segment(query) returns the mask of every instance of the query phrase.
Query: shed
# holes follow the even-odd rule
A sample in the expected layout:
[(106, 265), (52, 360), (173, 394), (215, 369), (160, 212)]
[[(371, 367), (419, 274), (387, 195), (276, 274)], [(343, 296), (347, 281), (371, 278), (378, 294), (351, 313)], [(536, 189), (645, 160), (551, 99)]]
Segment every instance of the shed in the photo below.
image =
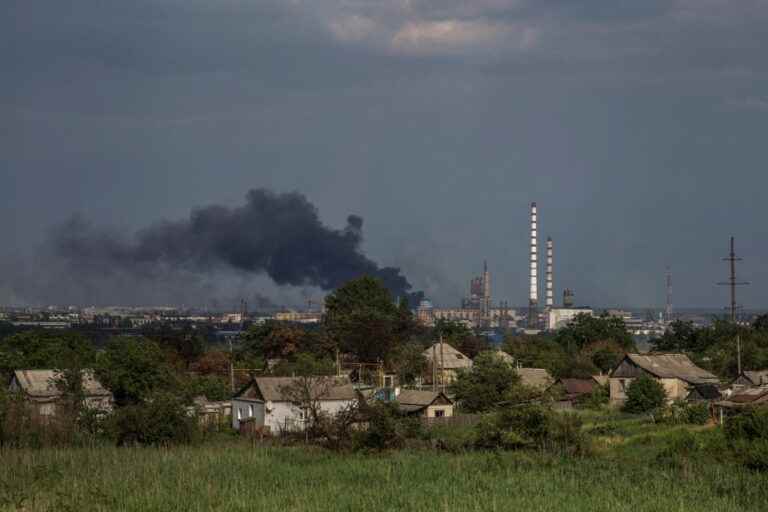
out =
[(406, 414), (430, 418), (439, 417), (449, 417), (453, 416), (454, 405), (452, 400), (444, 393), (440, 391), (418, 390), (401, 390), (396, 397), (400, 411)]
[(714, 384), (699, 384), (694, 386), (693, 386), (686, 398), (687, 401), (707, 401), (720, 400), (722, 396), (718, 386)]
[(733, 385), (750, 387), (768, 385), (768, 370), (750, 371), (745, 370), (734, 380)]

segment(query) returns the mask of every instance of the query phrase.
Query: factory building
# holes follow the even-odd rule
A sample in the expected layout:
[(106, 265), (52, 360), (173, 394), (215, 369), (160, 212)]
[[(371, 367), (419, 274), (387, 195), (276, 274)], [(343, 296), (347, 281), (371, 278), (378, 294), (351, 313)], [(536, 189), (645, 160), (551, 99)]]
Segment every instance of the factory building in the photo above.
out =
[(497, 306), (493, 306), (491, 295), (490, 272), (485, 261), (482, 275), (471, 278), (469, 285), (469, 294), (462, 300), (460, 308), (435, 308), (429, 300), (422, 301), (416, 312), (417, 321), (425, 325), (431, 326), (440, 320), (452, 321), (462, 323), (471, 328), (503, 328), (514, 327), (518, 319), (516, 311), (509, 308), (508, 302), (502, 300)]

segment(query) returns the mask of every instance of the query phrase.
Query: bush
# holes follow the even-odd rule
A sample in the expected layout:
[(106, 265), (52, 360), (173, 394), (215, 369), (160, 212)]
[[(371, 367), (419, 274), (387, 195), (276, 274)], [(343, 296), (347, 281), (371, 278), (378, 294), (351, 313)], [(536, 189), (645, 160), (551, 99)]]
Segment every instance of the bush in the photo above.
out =
[(152, 397), (142, 404), (128, 405), (117, 409), (108, 420), (108, 431), (118, 446), (141, 444), (142, 445), (165, 445), (190, 443), (199, 439), (200, 433), (196, 415), (188, 412), (182, 401), (170, 395), (160, 394)]
[(398, 449), (403, 447), (407, 436), (406, 419), (402, 417), (396, 404), (392, 402), (378, 402), (367, 407), (365, 413), (368, 419), (368, 428), (357, 436), (356, 447), (375, 450)]
[(609, 402), (609, 391), (608, 387), (597, 384), (594, 387), (591, 393), (582, 396), (577, 399), (577, 406), (589, 409), (596, 410), (601, 408)]
[(627, 391), (627, 400), (624, 405), (623, 410), (630, 413), (644, 413), (652, 411), (660, 407), (665, 403), (666, 397), (666, 393), (661, 383), (646, 375), (642, 375), (631, 382)]
[(710, 417), (708, 404), (704, 403), (675, 402), (671, 405), (659, 408), (656, 420), (661, 423), (676, 425), (690, 424), (701, 425), (708, 423)]
[(732, 417), (726, 421), (724, 429), (728, 445), (736, 457), (742, 464), (751, 469), (761, 471), (768, 471), (768, 409), (762, 408), (744, 410), (741, 414)]
[(484, 418), (475, 428), (475, 447), (481, 449), (507, 449), (536, 448), (558, 453), (584, 453), (586, 448), (586, 439), (581, 431), (582, 423), (577, 414), (559, 413), (546, 410), (540, 406), (530, 405), (529, 406), (510, 408)]

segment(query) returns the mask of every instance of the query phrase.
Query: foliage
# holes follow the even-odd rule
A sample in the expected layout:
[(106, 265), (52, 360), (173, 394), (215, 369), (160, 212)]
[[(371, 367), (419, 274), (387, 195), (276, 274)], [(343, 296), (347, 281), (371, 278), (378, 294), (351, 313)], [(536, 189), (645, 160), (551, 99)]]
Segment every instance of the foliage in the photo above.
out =
[(108, 389), (113, 393), (116, 405), (120, 406), (144, 402), (151, 395), (158, 391), (169, 392), (179, 394), (179, 382), (166, 358), (163, 350), (154, 342), (143, 338), (127, 337), (117, 337), (110, 342), (103, 353), (99, 354), (95, 371), (97, 379)]
[(196, 330), (192, 326), (186, 325), (180, 328), (169, 324), (160, 324), (147, 326), (143, 331), (144, 337), (154, 342), (159, 346), (169, 351), (179, 358), (184, 368), (187, 368), (206, 352), (207, 341), (204, 335)]
[(298, 353), (294, 358), (281, 360), (271, 371), (271, 374), (277, 376), (324, 376), (336, 374), (335, 362), (328, 358), (321, 358), (309, 353)]
[(540, 336), (509, 336), (505, 338), (503, 349), (515, 358), (515, 361), (524, 367), (541, 368), (548, 370), (550, 374), (557, 377), (561, 377), (565, 370), (569, 365), (569, 357), (561, 345), (555, 342), (551, 338)]
[(185, 393), (185, 398), (189, 401), (199, 396), (203, 396), (210, 401), (221, 401), (228, 400), (233, 396), (228, 378), (215, 375), (194, 375), (184, 379), (182, 387)]
[(582, 408), (596, 410), (601, 408), (608, 404), (610, 396), (608, 386), (604, 386), (597, 384), (595, 384), (591, 393), (583, 395), (577, 399), (577, 405)]
[(688, 424), (701, 425), (706, 424), (710, 418), (709, 407), (707, 403), (675, 402), (667, 406), (662, 406), (655, 417), (658, 422), (676, 425)]
[(386, 359), (397, 344), (405, 338), (408, 333), (402, 332), (402, 312), (393, 301), (389, 292), (383, 285), (381, 279), (365, 276), (350, 281), (327, 296), (325, 324), (328, 333), (340, 349), (355, 356), (358, 361), (372, 362)]
[(230, 359), (230, 355), (225, 352), (217, 350), (213, 350), (207, 352), (202, 355), (191, 365), (190, 369), (198, 374), (207, 376), (210, 375), (218, 375), (220, 376), (227, 375), (229, 371)]
[(22, 332), (0, 340), (0, 377), (8, 378), (14, 369), (44, 369), (61, 368), (75, 361), (82, 367), (86, 367), (92, 364), (95, 359), (96, 353), (90, 342), (80, 334), (73, 332), (35, 331)]
[(413, 342), (409, 342), (402, 345), (396, 349), (391, 357), (392, 364), (396, 368), (399, 381), (401, 385), (414, 383), (419, 377), (423, 375), (427, 368), (427, 360), (423, 353), (423, 347)]
[(627, 390), (627, 399), (623, 407), (623, 411), (631, 413), (647, 413), (660, 407), (665, 403), (666, 397), (666, 393), (662, 384), (656, 380), (644, 374), (631, 382)]
[(513, 366), (499, 357), (493, 351), (487, 351), (477, 356), (471, 369), (460, 371), (455, 382), (451, 384), (450, 391), (454, 394), (462, 409), (473, 413), (490, 411), (497, 408), (506, 403), (519, 401), (522, 391), (519, 377)]
[(404, 447), (407, 431), (405, 427), (405, 419), (401, 416), (397, 404), (393, 402), (376, 402), (365, 408), (365, 416), (368, 424), (368, 428), (358, 434), (356, 446), (360, 448), (379, 450), (398, 449)]
[(634, 343), (630, 334), (621, 318), (609, 316), (595, 317), (588, 314), (579, 314), (566, 326), (555, 333), (555, 341), (569, 352), (578, 352), (590, 344), (595, 342), (609, 340), (615, 343), (623, 349), (630, 349), (634, 347)]
[(599, 340), (588, 344), (581, 349), (581, 356), (587, 359), (599, 370), (606, 373), (612, 370), (623, 358), (626, 351), (620, 344), (612, 340)]
[(484, 449), (506, 449), (537, 448), (560, 453), (578, 454), (586, 451), (586, 440), (582, 431), (582, 422), (576, 414), (552, 412), (538, 405), (526, 405), (524, 406), (507, 408), (485, 418), (476, 426), (476, 447)]
[(136, 444), (162, 446), (173, 444), (188, 443), (197, 440), (200, 433), (196, 416), (188, 412), (182, 400), (165, 392), (160, 392), (148, 397), (141, 403), (134, 403), (119, 408), (109, 417), (107, 430), (118, 446), (128, 446)]

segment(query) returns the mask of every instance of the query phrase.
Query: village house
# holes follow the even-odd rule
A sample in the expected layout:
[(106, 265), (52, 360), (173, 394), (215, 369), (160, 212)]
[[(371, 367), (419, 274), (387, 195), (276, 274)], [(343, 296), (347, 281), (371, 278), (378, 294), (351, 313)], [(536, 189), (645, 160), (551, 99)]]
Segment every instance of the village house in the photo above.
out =
[(753, 387), (768, 385), (768, 370), (752, 371), (744, 370), (734, 381), (732, 384), (734, 388)]
[(399, 390), (395, 398), (399, 406), (400, 411), (404, 414), (429, 418), (449, 417), (453, 416), (454, 408), (454, 403), (446, 394), (440, 391), (418, 390)]
[(550, 373), (545, 369), (537, 368), (516, 368), (515, 370), (520, 377), (521, 384), (538, 391), (542, 392), (548, 389), (554, 382), (554, 380)]
[(612, 371), (609, 378), (610, 396), (610, 404), (615, 405), (621, 405), (627, 398), (627, 390), (634, 379), (642, 375), (647, 375), (659, 381), (664, 387), (669, 402), (685, 400), (693, 387), (703, 384), (718, 384), (719, 380), (715, 375), (695, 365), (686, 355), (674, 353), (664, 354), (638, 354), (628, 353)]
[[(36, 413), (42, 416), (55, 416), (62, 397), (62, 393), (57, 384), (61, 376), (56, 370), (48, 369), (44, 370), (15, 370), (9, 385), (9, 392), (21, 394), (26, 402), (34, 406)], [(110, 411), (113, 405), (113, 395), (99, 383), (94, 376), (92, 370), (84, 370), (83, 375), (83, 386), (85, 405), (90, 408), (99, 410)]]
[(721, 412), (731, 413), (740, 409), (756, 407), (768, 407), (768, 386), (748, 388), (736, 393), (724, 400), (715, 403)]
[(334, 377), (258, 377), (253, 379), (232, 398), (232, 425), (234, 429), (239, 430), (242, 422), (252, 422), (254, 428), (266, 428), (274, 434), (286, 431), (304, 430), (310, 414), (309, 403), (303, 403), (301, 389), (306, 392), (306, 396), (322, 413), (334, 415), (340, 411), (355, 404), (358, 397), (349, 379)]
[(442, 385), (448, 385), (455, 381), (460, 370), (466, 370), (472, 368), (472, 360), (468, 357), (457, 350), (447, 343), (437, 342), (423, 352), (424, 357), (426, 358), (429, 370), (427, 381), (431, 383), (435, 380)]

